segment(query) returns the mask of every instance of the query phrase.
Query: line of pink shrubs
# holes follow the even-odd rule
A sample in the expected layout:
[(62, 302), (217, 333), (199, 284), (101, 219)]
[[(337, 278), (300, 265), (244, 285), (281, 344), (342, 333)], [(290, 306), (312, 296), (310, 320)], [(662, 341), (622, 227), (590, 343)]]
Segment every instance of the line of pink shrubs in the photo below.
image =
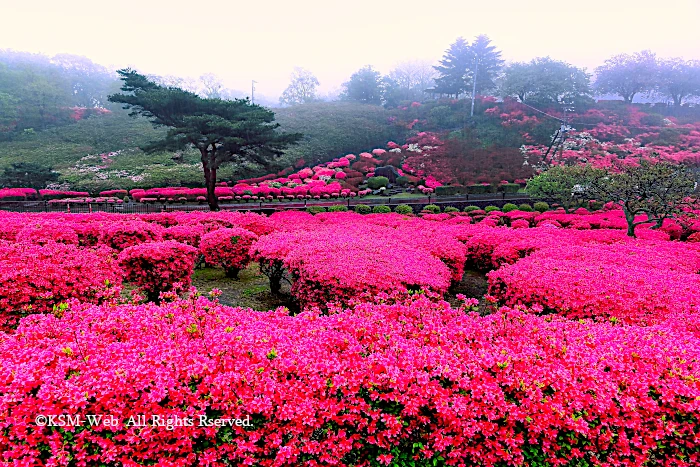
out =
[(38, 191), (32, 188), (4, 188), (0, 190), (0, 201), (14, 201), (37, 200), (49, 200), (80, 197), (88, 197), (91, 195), (87, 192), (54, 190), (44, 189)]

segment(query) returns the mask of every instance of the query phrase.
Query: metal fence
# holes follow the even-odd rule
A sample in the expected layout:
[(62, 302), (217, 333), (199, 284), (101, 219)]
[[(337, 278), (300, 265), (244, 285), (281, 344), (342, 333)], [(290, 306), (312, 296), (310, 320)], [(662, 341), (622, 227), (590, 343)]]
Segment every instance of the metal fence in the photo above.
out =
[[(222, 210), (248, 211), (269, 213), (284, 210), (303, 210), (310, 206), (318, 206), (327, 207), (340, 204), (345, 205), (350, 209), (361, 204), (372, 206), (381, 205), (387, 205), (393, 209), (400, 204), (410, 205), (417, 213), (429, 204), (435, 204), (443, 208), (449, 206), (461, 209), (469, 205), (474, 205), (482, 208), (488, 205), (493, 205), (501, 207), (506, 203), (513, 203), (518, 204), (532, 201), (529, 197), (520, 193), (508, 194), (496, 194), (448, 196), (421, 196), (411, 197), (357, 198), (318, 200), (259, 202), (224, 204), (219, 205)], [(53, 212), (88, 213), (99, 212), (133, 214), (142, 214), (179, 211), (209, 211), (208, 205), (156, 203), (152, 204), (136, 203), (115, 204), (111, 203), (77, 203), (59, 204), (42, 201), (0, 201), (0, 210), (18, 212)]]

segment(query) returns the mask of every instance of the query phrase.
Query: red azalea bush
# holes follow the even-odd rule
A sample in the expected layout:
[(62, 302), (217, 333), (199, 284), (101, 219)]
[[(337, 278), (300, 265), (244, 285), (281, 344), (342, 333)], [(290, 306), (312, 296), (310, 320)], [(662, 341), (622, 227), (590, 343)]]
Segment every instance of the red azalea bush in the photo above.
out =
[(161, 293), (175, 290), (179, 287), (188, 287), (191, 282), (191, 276), (197, 256), (197, 248), (173, 241), (165, 241), (163, 242), (150, 242), (128, 247), (121, 252), (118, 257), (119, 264), (124, 270), (126, 280), (146, 293), (149, 300), (158, 302)]
[(51, 242), (70, 244), (79, 244), (79, 239), (78, 235), (71, 225), (55, 221), (46, 221), (44, 222), (30, 223), (18, 233), (18, 240), (42, 245)]
[(236, 278), (240, 270), (246, 267), (251, 261), (251, 256), (250, 252), (252, 244), (258, 239), (257, 235), (245, 229), (239, 228), (232, 228), (213, 231), (204, 235), (201, 240), (200, 250), (204, 257), (207, 264), (222, 267), (225, 271), (227, 277)]
[[(364, 292), (376, 293), (386, 291), (424, 288), (442, 293), (450, 286), (451, 274), (446, 265), (427, 249), (414, 241), (409, 230), (397, 230), (355, 223), (341, 223), (337, 225), (314, 226), (313, 230), (298, 230), (291, 232), (282, 232), (262, 237), (254, 246), (254, 258), (264, 264), (283, 264), (293, 279), (292, 293), (303, 306), (322, 306), (331, 301), (346, 301)], [(340, 213), (354, 218), (355, 213)]]
[(146, 242), (157, 242), (162, 240), (162, 229), (159, 225), (138, 221), (132, 221), (118, 222), (108, 222), (101, 227), (100, 238), (101, 243), (114, 249), (120, 250)]
[[(309, 312), (292, 318), (284, 310), (262, 313), (248, 309), (224, 307), (201, 298), (161, 305), (73, 306), (61, 318), (49, 315), (26, 317), (15, 335), (0, 339), (0, 354), (4, 377), (0, 379), (0, 439), (5, 463), (16, 465), (44, 465), (49, 457), (58, 465), (255, 465), (264, 466), (477, 465), (490, 466), (594, 465), (604, 467), (648, 465), (690, 467), (700, 462), (697, 426), (700, 409), (700, 340), (680, 327), (634, 327), (533, 316), (508, 308), (484, 318), (420, 296), (398, 300), (384, 295), (376, 304), (364, 303), (324, 316)], [(64, 428), (36, 427), (36, 414), (82, 416), (107, 413), (119, 422), (112, 426)], [(247, 426), (205, 426), (200, 419), (242, 419)], [(136, 416), (145, 414), (147, 426), (135, 426)]]
[(489, 293), (507, 305), (521, 304), (535, 306), (572, 318), (614, 318), (627, 323), (642, 324), (653, 324), (681, 314), (700, 312), (700, 251), (687, 245), (668, 242), (628, 242), (608, 245), (600, 244), (546, 248), (489, 273)]
[(81, 249), (74, 245), (50, 242), (43, 246), (30, 243), (8, 244), (0, 241), (0, 329), (8, 329), (15, 326), (20, 317), (30, 313), (50, 313), (56, 305), (71, 299), (78, 299), (85, 302), (100, 303), (111, 299), (117, 295), (121, 281), (121, 274), (109, 252), (99, 249)]

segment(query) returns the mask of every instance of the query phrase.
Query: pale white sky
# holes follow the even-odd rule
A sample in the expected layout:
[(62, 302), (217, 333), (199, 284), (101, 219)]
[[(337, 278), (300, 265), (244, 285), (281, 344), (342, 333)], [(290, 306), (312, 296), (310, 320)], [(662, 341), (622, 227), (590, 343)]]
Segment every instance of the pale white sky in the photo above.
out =
[(256, 92), (275, 98), (286, 87), (294, 65), (308, 68), (318, 76), (324, 93), (340, 86), (355, 71), (368, 63), (386, 74), (396, 62), (413, 59), (439, 60), (445, 50), (460, 34), (469, 40), (481, 33), (487, 34), (509, 62), (549, 55), (592, 70), (611, 54), (650, 49), (661, 55), (700, 59), (700, 0), (479, 0), (349, 0), (252, 0), (248, 1), (180, 0), (0, 0), (0, 48), (53, 54), (66, 53), (84, 55), (101, 64), (116, 67), (131, 66), (146, 73), (197, 77), (210, 71), (220, 76), (227, 87), (249, 91), (251, 79), (258, 81)]

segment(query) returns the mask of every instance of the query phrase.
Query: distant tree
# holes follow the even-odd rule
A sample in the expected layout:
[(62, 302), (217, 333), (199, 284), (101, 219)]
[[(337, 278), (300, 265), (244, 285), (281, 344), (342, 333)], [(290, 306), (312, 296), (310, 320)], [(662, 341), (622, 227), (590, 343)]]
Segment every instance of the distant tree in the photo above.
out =
[(116, 91), (118, 87), (114, 74), (103, 66), (95, 63), (87, 57), (69, 54), (60, 54), (53, 57), (50, 61), (61, 70), (64, 77), (69, 81), (75, 105), (81, 107), (102, 107), (106, 105), (109, 93)]
[[(664, 219), (676, 217), (684, 214), (687, 207), (696, 204), (691, 197), (695, 194), (696, 184), (694, 173), (689, 167), (665, 162), (654, 162), (642, 161), (639, 166), (626, 167), (619, 173), (603, 173), (590, 170), (585, 179), (586, 190), (589, 197), (601, 201), (614, 203), (623, 209), (628, 227), (627, 233), (631, 238), (636, 236), (635, 230), (638, 225), (654, 223), (656, 227), (660, 227)], [(637, 216), (644, 216), (640, 220)]]
[(611, 57), (601, 66), (596, 69), (595, 88), (600, 93), (611, 93), (621, 96), (626, 103), (632, 103), (635, 96), (640, 93), (650, 93), (658, 83), (658, 69), (656, 55), (649, 51), (643, 51), (635, 54), (622, 54)]
[(562, 206), (567, 213), (572, 209), (581, 206), (581, 202), (591, 199), (585, 189), (588, 179), (607, 176), (605, 171), (585, 166), (554, 166), (527, 181), (526, 191), (532, 199), (550, 201), (554, 201)]
[(672, 58), (664, 60), (659, 63), (659, 88), (662, 93), (669, 96), (673, 99), (675, 106), (681, 106), (684, 99), (688, 97), (693, 97), (700, 96), (700, 61), (687, 61), (680, 58)]
[(435, 80), (435, 84), (434, 93), (453, 95), (458, 98), (460, 94), (469, 90), (470, 81), (468, 71), (472, 62), (472, 54), (468, 42), (460, 36), (446, 51), (439, 65), (434, 67), (439, 76)]
[(49, 183), (57, 180), (59, 174), (50, 168), (42, 166), (33, 163), (18, 162), (5, 167), (0, 178), (0, 186), (8, 188), (28, 188), (43, 189)]
[(425, 90), (434, 86), (434, 80), (437, 74), (430, 61), (422, 60), (416, 60), (397, 63), (391, 71), (388, 76), (396, 90), (396, 98), (401, 101), (413, 101), (422, 100)]
[(549, 58), (549, 57), (535, 59), (528, 63), (515, 62), (505, 68), (500, 90), (501, 96), (516, 96), (521, 102), (548, 105), (554, 104), (568, 107), (580, 105), (591, 101), (590, 78), (585, 71), (567, 63)]
[(316, 89), (319, 84), (318, 79), (308, 70), (296, 66), (291, 76), (291, 81), (288, 87), (285, 89), (280, 98), (280, 103), (284, 105), (294, 105), (312, 102), (316, 99)]
[(224, 163), (236, 160), (255, 162), (265, 167), (270, 165), (275, 157), (280, 155), (287, 146), (301, 139), (301, 134), (277, 132), (278, 124), (274, 123), (275, 116), (273, 112), (258, 105), (252, 104), (246, 99), (227, 100), (202, 98), (193, 93), (172, 87), (164, 87), (129, 68), (117, 71), (123, 81), (122, 93), (109, 96), (109, 101), (124, 104), (125, 108), (132, 109), (131, 116), (142, 115), (150, 119), (154, 125), (169, 128), (165, 138), (146, 147), (144, 151), (177, 150), (194, 147), (200, 151), (209, 205), (212, 210), (219, 210), (215, 189), (217, 169)]
[(222, 99), (222, 92), (225, 88), (218, 77), (212, 73), (207, 73), (200, 76), (199, 80), (202, 86), (202, 90), (201, 93), (203, 97), (210, 99)]
[(344, 89), (341, 95), (342, 100), (354, 101), (369, 104), (381, 105), (382, 101), (382, 78), (380, 73), (368, 65), (353, 74), (348, 82), (343, 84)]
[(472, 57), (469, 69), (472, 79), (476, 75), (476, 94), (484, 94), (496, 88), (496, 79), (505, 62), (501, 58), (501, 53), (495, 46), (491, 45), (491, 40), (485, 35), (479, 35), (469, 47)]

